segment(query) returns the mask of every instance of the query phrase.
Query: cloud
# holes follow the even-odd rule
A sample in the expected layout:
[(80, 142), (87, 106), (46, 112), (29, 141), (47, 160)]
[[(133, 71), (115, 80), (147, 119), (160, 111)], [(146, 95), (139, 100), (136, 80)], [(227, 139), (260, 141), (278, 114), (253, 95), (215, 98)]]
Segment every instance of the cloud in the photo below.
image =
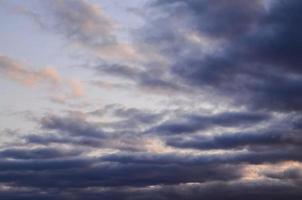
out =
[(49, 159), (65, 157), (78, 155), (76, 154), (79, 152), (73, 151), (67, 151), (62, 149), (58, 150), (59, 149), (45, 148), (35, 148), (31, 149), (27, 148), (13, 148), (9, 149), (5, 149), (0, 151), (0, 153), (1, 157), (7, 159), (7, 158), (18, 159)]
[[(206, 151), (191, 152), (171, 151), (170, 153), (146, 151), (143, 147), (145, 138), (141, 137), (136, 140), (136, 134), (140, 135), (140, 128), (134, 127), (130, 133), (116, 131), (115, 125), (112, 126), (113, 132), (106, 132), (100, 125), (105, 125), (99, 117), (96, 121), (89, 120), (91, 116), (113, 116), (118, 118), (141, 123), (156, 127), (167, 113), (161, 114), (143, 110), (131, 109), (115, 105), (111, 105), (91, 112), (83, 113), (72, 112), (67, 116), (47, 115), (41, 119), (41, 133), (23, 136), (22, 148), (12, 148), (0, 150), (0, 155), (5, 158), (0, 163), (0, 182), (5, 185), (9, 185), (10, 189), (5, 192), (0, 192), (0, 196), (13, 195), (8, 192), (21, 190), (21, 188), (27, 188), (35, 198), (42, 194), (51, 199), (53, 190), (63, 198), (80, 198), (87, 194), (87, 199), (94, 199), (103, 195), (109, 198), (123, 199), (125, 195), (131, 197), (136, 196), (143, 199), (154, 199), (154, 195), (149, 196), (149, 192), (157, 192), (159, 199), (175, 197), (181, 199), (196, 199), (196, 193), (189, 192), (193, 188), (201, 194), (205, 194), (214, 199), (222, 197), (216, 192), (219, 187), (222, 192), (230, 191), (229, 196), (233, 199), (241, 198), (246, 193), (237, 191), (236, 182), (246, 192), (251, 190), (251, 183), (245, 179), (253, 176), (249, 172), (256, 169), (257, 175), (265, 178), (253, 178), (254, 190), (252, 197), (272, 197), (273, 193), (264, 192), (261, 188), (265, 187), (274, 189), (278, 188), (286, 189), (288, 196), (301, 194), (295, 189), (299, 184), (299, 168), (295, 168), (295, 172), (286, 172), (291, 169), (290, 166), (280, 168), (290, 175), (285, 177), (278, 171), (271, 167), (262, 168), (263, 165), (272, 165), (281, 166), (286, 162), (293, 162), (300, 163), (302, 159), (300, 151), (299, 140), (288, 135), (275, 135), (268, 133), (246, 133), (244, 138), (240, 133), (202, 138), (201, 147), (192, 147), (201, 150), (220, 148), (224, 150), (218, 153)], [(271, 119), (270, 115), (259, 113), (233, 113), (229, 112), (212, 115), (188, 115), (189, 119), (195, 117), (201, 121), (209, 122), (209, 126), (219, 125), (228, 127), (249, 126)], [(267, 148), (251, 148), (241, 151), (227, 149), (254, 145), (262, 145)], [(294, 183), (282, 185), (277, 180), (286, 180)], [(295, 116), (292, 120), (294, 127), (300, 116)], [(19, 191), (17, 195), (24, 195), (24, 191)], [(170, 139), (170, 135), (166, 135), (164, 139)], [(105, 148), (111, 148), (111, 151), (106, 152)], [(272, 186), (271, 179), (277, 182)], [(175, 145), (179, 149), (188, 147), (183, 147)], [(40, 146), (32, 149), (32, 145)], [(196, 137), (193, 141), (199, 141)]]
[(68, 81), (69, 84), (72, 91), (72, 96), (79, 97), (83, 96), (84, 94), (84, 89), (83, 85), (80, 81), (75, 79), (72, 79)]
[(89, 53), (103, 59), (113, 59), (131, 61), (141, 59), (136, 47), (129, 42), (120, 40), (118, 36), (118, 32), (119, 26), (111, 17), (106, 14), (102, 7), (97, 4), (84, 0), (75, 1), (73, 0), (61, 0), (49, 1), (50, 0), (39, 3), (43, 12), (37, 12), (22, 6), (17, 6), (16, 13), (29, 17), (37, 25), (44, 30), (58, 34), (69, 41), (74, 47), (86, 50)]
[(32, 70), (27, 68), (24, 64), (6, 56), (0, 55), (0, 69), (3, 75), (26, 86), (34, 86), (41, 83), (45, 82), (55, 86), (55, 85), (59, 84), (61, 80), (60, 76), (57, 70), (51, 67), (47, 67), (41, 70)]
[[(98, 150), (106, 149), (129, 151), (155, 151), (160, 150), (161, 147), (158, 140), (141, 134), (141, 130), (151, 126), (159, 121), (163, 117), (164, 113), (155, 113), (145, 110), (132, 109), (116, 105), (108, 105), (106, 107), (85, 113), (70, 112), (67, 116), (62, 116), (51, 114), (46, 115), (39, 121), (42, 132), (41, 134), (29, 134), (24, 137), (25, 143), (33, 145), (41, 145), (46, 146), (53, 145), (62, 146), (67, 145), (72, 147), (81, 148), (83, 147)], [(113, 119), (108, 121), (111, 117)], [(102, 119), (108, 119), (103, 121)]]
[(75, 1), (69, 0), (65, 1), (57, 0), (53, 1), (44, 2), (44, 4), (49, 6), (49, 10), (54, 18), (54, 27), (60, 34), (60, 32), (72, 40), (79, 42), (85, 45), (91, 46), (98, 45), (106, 45), (116, 41), (113, 34), (115, 24), (110, 18), (105, 15), (103, 10), (99, 6), (95, 5), (83, 0), (79, 1)]
[[(167, 200), (172, 198), (178, 200), (184, 199), (193, 200), (200, 199), (200, 196), (206, 197), (214, 200), (218, 200), (222, 198), (228, 198), (236, 200), (244, 198), (251, 200), (256, 198), (262, 200), (269, 198), (278, 199), (283, 199), (290, 198), (294, 200), (297, 200), (301, 198), (301, 193), (298, 187), (292, 186), (282, 186), (282, 184), (274, 183), (257, 183), (252, 182), (250, 183), (242, 181), (225, 184), (220, 182), (216, 182), (209, 184), (182, 184), (170, 186), (165, 185), (157, 187), (134, 188), (132, 187), (116, 189), (117, 188), (103, 188), (71, 190), (65, 190), (65, 192), (55, 191), (51, 190), (46, 193), (42, 193), (38, 190), (13, 190), (2, 193), (1, 197), (8, 198), (17, 196), (23, 199), (34, 199), (45, 198), (50, 200), (72, 198), (78, 200), (85, 198), (91, 200), (96, 200), (102, 198), (109, 198), (115, 200), (123, 200), (132, 198), (140, 200), (147, 200), (151, 199), (160, 200)], [(238, 188), (238, 191), (235, 191), (234, 188)]]
[[(55, 101), (60, 102), (65, 102), (67, 99), (83, 97), (85, 93), (84, 85), (80, 80), (73, 78), (68, 78), (62, 77), (56, 69), (52, 67), (45, 67), (39, 70), (34, 70), (29, 66), (15, 59), (6, 56), (0, 55), (0, 71), (3, 76), (9, 79), (17, 82), (24, 86), (33, 87), (37, 86), (46, 85), (52, 87), (52, 89), (57, 91), (58, 95), (51, 98)], [(63, 94), (65, 93), (65, 89), (68, 94)]]
[(140, 163), (168, 165), (170, 164), (195, 166), (196, 165), (203, 165), (236, 164), (252, 164), (275, 163), (286, 161), (301, 161), (302, 157), (299, 152), (300, 148), (284, 148), (279, 150), (274, 149), (270, 149), (266, 151), (234, 151), (230, 153), (226, 152), (214, 154), (196, 155), (182, 154), (174, 155), (170, 153), (155, 154), (153, 153), (130, 153), (112, 154), (108, 156), (104, 156), (103, 158), (105, 161), (118, 162), (126, 164), (140, 164)]
[[(135, 187), (142, 188), (152, 185), (157, 185), (157, 188), (170, 185), (171, 187), (183, 184), (195, 183), (196, 185), (204, 183), (208, 186), (216, 182), (227, 185), (232, 184), (233, 181), (238, 181), (244, 175), (241, 167), (245, 166), (220, 163), (205, 162), (210, 159), (205, 157), (202, 163), (199, 157), (184, 156), (180, 157), (169, 155), (161, 156), (153, 155), (150, 157), (142, 154), (134, 160), (130, 160), (133, 158), (133, 154), (126, 157), (113, 155), (102, 158), (63, 158), (42, 160), (37, 158), (29, 160), (2, 160), (0, 163), (1, 172), (0, 177), (1, 182), (21, 187), (39, 188), (45, 191), (52, 188), (60, 191), (64, 190), (75, 189), (79, 192), (81, 189), (89, 187), (111, 187), (116, 188), (119, 192), (118, 187)], [(208, 195), (217, 194), (212, 191)], [(249, 184), (244, 182), (243, 187)], [(258, 182), (257, 184), (263, 185), (264, 183)], [(261, 190), (256, 190), (261, 195)]]
[(288, 145), (298, 146), (301, 145), (302, 139), (295, 131), (291, 130), (271, 130), (268, 132), (261, 132), (259, 131), (256, 133), (243, 132), (239, 133), (226, 133), (220, 134), (216, 136), (212, 136), (205, 137), (199, 136), (188, 139), (183, 140), (179, 138), (175, 138), (170, 140), (166, 144), (181, 148), (188, 148), (205, 149), (203, 150), (212, 149), (223, 149), (242, 148), (257, 149), (257, 147), (269, 148), (285, 147)]
[[(184, 83), (207, 93), (214, 92), (219, 96), (227, 97), (237, 104), (255, 109), (282, 111), (292, 111), (301, 109), (300, 100), (301, 79), (300, 60), (300, 30), (297, 23), (300, 19), (298, 9), (302, 4), (298, 1), (285, 2), (281, 0), (271, 2), (268, 7), (264, 1), (242, 1), (232, 0), (231, 2), (222, 0), (208, 1), (190, 1), (172, 0), (163, 2), (156, 1), (153, 8), (166, 13), (165, 18), (161, 15), (151, 16), (154, 22), (152, 26), (153, 32), (145, 32), (145, 40), (148, 44), (157, 46), (161, 52), (169, 58), (172, 63), (170, 66), (169, 71), (176, 81), (181, 79)], [(192, 43), (185, 40), (187, 33), (193, 31), (198, 36), (208, 41), (207, 44)], [(179, 19), (176, 15), (176, 10), (183, 17)]]
[[(96, 109), (94, 104), (75, 110), (68, 110), (66, 116), (60, 111), (46, 114), (40, 119), (33, 119), (37, 126), (23, 134), (15, 135), (17, 141), (0, 146), (0, 199), (106, 199), (121, 200), (134, 199), (147, 200), (186, 199), (191, 200), (203, 198), (212, 200), (225, 199), (294, 199), (301, 199), (302, 158), (301, 115), (302, 103), (301, 43), (300, 12), (302, 4), (299, 0), (286, 1), (248, 0), (182, 0), (152, 1), (144, 7), (145, 25), (133, 35), (134, 45), (120, 41), (117, 25), (100, 7), (88, 1), (56, 0), (39, 3), (44, 7), (38, 14), (20, 7), (18, 11), (30, 17), (44, 29), (56, 33), (72, 44), (91, 52), (98, 57), (93, 67), (84, 66), (95, 71), (95, 77), (107, 75), (113, 80), (126, 81), (145, 95), (161, 93), (165, 100), (149, 98), (150, 103), (154, 99), (163, 105), (151, 107), (148, 102), (129, 102), (133, 107), (118, 105), (105, 105)], [(63, 77), (53, 68), (33, 70), (11, 58), (0, 56), (0, 70), (4, 76), (26, 85), (48, 84), (61, 87), (62, 92), (52, 100), (63, 102), (74, 97), (83, 97), (86, 93), (84, 81), (69, 77)], [(154, 61), (136, 62), (136, 56), (149, 57), (150, 50), (153, 54)], [(102, 84), (106, 85), (106, 79), (100, 79)], [(142, 48), (138, 55), (136, 48)], [(120, 87), (124, 91), (129, 87)]]
[(42, 117), (41, 124), (44, 129), (45, 129), (61, 131), (65, 132), (71, 135), (77, 136), (94, 137), (98, 138), (104, 136), (104, 131), (95, 124), (89, 123), (84, 119), (78, 118), (77, 117), (63, 118), (58, 116), (50, 115), (43, 118)]
[(177, 14), (176, 10), (180, 11), (182, 15), (186, 16), (188, 19), (187, 23), (192, 26), (200, 32), (207, 35), (208, 37), (221, 38), (227, 37), (228, 38), (232, 38), (245, 33), (254, 27), (259, 19), (265, 12), (262, 1), (260, 0), (253, 1), (243, 0), (234, 0), (230, 1), (224, 0), (213, 0), (215, 1), (204, 0), (200, 1), (192, 0), (187, 1), (183, 0), (170, 0), (162, 2), (160, 1), (155, 1), (154, 5), (156, 6), (176, 8), (173, 16)]
[(188, 91), (188, 89), (184, 87), (180, 84), (172, 82), (171, 78), (168, 77), (163, 74), (162, 70), (155, 69), (150, 67), (141, 67), (118, 64), (114, 64), (110, 65), (106, 64), (102, 64), (91, 67), (100, 75), (104, 75), (104, 73), (111, 76), (127, 80), (134, 83), (137, 89), (141, 91), (149, 90), (153, 94), (166, 94), (164, 93), (181, 94)]
[(269, 119), (269, 115), (261, 113), (229, 113), (225, 112), (227, 113), (222, 113), (211, 116), (194, 115), (190, 115), (186, 116), (182, 119), (178, 119), (170, 121), (165, 122), (157, 126), (148, 131), (154, 133), (174, 134), (189, 133), (193, 133), (199, 131), (208, 129), (212, 127), (219, 127), (217, 126), (226, 127), (239, 127), (252, 125), (260, 122)]

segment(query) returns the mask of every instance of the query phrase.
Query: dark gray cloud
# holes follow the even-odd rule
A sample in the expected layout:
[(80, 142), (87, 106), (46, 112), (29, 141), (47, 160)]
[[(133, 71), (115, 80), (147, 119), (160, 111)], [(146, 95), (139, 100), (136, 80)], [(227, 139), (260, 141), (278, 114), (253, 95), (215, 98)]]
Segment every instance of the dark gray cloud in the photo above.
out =
[(194, 0), (170, 0), (166, 1), (156, 1), (155, 5), (157, 6), (172, 7), (177, 12), (181, 11), (181, 14), (188, 15), (189, 19), (187, 22), (196, 29), (210, 37), (216, 37), (214, 38), (225, 37), (230, 38), (237, 37), (247, 32), (253, 28), (257, 23), (264, 13), (265, 11), (261, 0), (250, 1), (246, 0), (234, 0), (230, 1), (224, 0), (200, 0), (202, 1)]
[[(70, 112), (68, 116), (47, 115), (40, 120), (40, 124), (42, 129), (42, 134), (28, 134), (23, 137), (26, 143), (34, 145), (41, 145), (45, 146), (50, 145), (71, 145), (72, 147), (76, 146), (79, 148), (104, 148), (119, 149), (127, 151), (144, 151), (148, 145), (148, 136), (141, 134), (142, 130), (154, 125), (153, 124), (159, 121), (166, 114), (163, 112), (154, 112), (145, 110), (141, 110), (133, 108), (126, 108), (122, 106), (114, 105), (108, 105), (103, 108), (85, 113), (78, 114), (77, 112)], [(114, 121), (105, 122), (101, 120), (93, 121), (86, 118), (86, 114), (87, 116), (115, 118)]]
[(168, 186), (164, 185), (156, 188), (139, 188), (141, 189), (133, 188), (110, 188), (90, 189), (66, 190), (62, 191), (53, 189), (43, 193), (38, 190), (30, 189), (21, 191), (19, 190), (14, 190), (1, 193), (0, 196), (6, 199), (30, 199), (37, 200), (42, 198), (49, 200), (73, 199), (78, 200), (85, 198), (91, 200), (107, 199), (118, 200), (127, 200), (131, 199), (144, 200), (167, 200), (171, 199), (182, 200), (196, 200), (201, 198), (199, 197), (205, 197), (212, 200), (227, 199), (235, 199), (233, 200), (246, 199), (251, 200), (256, 198), (262, 200), (270, 199), (279, 200), (284, 200), (289, 198), (295, 200), (301, 199), (301, 192), (298, 187), (292, 186), (285, 186), (281, 184), (251, 183), (237, 182), (226, 184), (219, 182), (213, 182), (215, 183), (192, 185), (181, 185)]
[[(0, 182), (20, 187), (32, 188), (43, 191), (45, 195), (52, 195), (51, 190), (57, 190), (64, 200), (66, 196), (78, 198), (86, 193), (85, 188), (101, 187), (107, 189), (102, 192), (94, 191), (88, 192), (91, 199), (95, 199), (94, 195), (104, 195), (110, 198), (123, 199), (123, 195), (138, 195), (138, 198), (149, 199), (148, 192), (136, 194), (122, 188), (132, 187), (139, 190), (152, 185), (159, 188), (166, 184), (177, 188), (179, 184), (196, 183), (205, 183), (209, 185), (213, 182), (220, 182), (228, 184), (238, 180), (245, 175), (243, 168), (247, 165), (254, 165), (272, 163), (276, 164), (286, 161), (295, 161), (300, 162), (302, 158), (300, 151), (300, 138), (297, 133), (287, 134), (280, 132), (223, 134), (209, 138), (199, 138), (193, 135), (191, 141), (186, 141), (181, 137), (174, 141), (174, 135), (163, 135), (169, 145), (179, 148), (191, 148), (203, 150), (214, 149), (229, 149), (249, 147), (247, 151), (232, 151), (228, 153), (193, 155), (188, 154), (166, 153), (159, 154), (142, 151), (135, 152), (130, 147), (134, 148), (134, 142), (142, 145), (143, 139), (134, 140), (134, 133), (114, 133), (114, 137), (110, 137), (97, 126), (95, 122), (91, 122), (84, 118), (68, 116), (62, 117), (48, 115), (40, 121), (43, 130), (55, 131), (54, 133), (42, 135), (30, 135), (25, 137), (27, 144), (46, 145), (54, 144), (71, 145), (72, 149), (77, 149), (77, 153), (64, 154), (63, 150), (57, 149), (61, 154), (52, 157), (52, 153), (38, 153), (38, 156), (28, 150), (23, 149), (24, 153), (20, 155), (4, 150), (2, 154), (9, 158), (17, 159), (13, 160), (6, 159), (0, 162)], [(267, 122), (273, 119), (270, 114), (255, 112), (229, 112), (212, 115), (204, 115), (192, 114), (183, 116), (183, 119), (197, 122), (199, 131), (214, 127), (231, 127), (240, 128), (254, 126), (260, 123)], [(88, 113), (96, 116), (111, 115), (123, 119), (153, 126), (156, 128), (165, 126), (166, 122), (157, 121), (165, 114), (155, 113), (113, 105)], [(90, 157), (84, 155), (91, 150), (99, 150), (109, 146), (115, 149), (120, 149), (120, 152), (100, 156)], [(299, 115), (291, 117), (291, 123), (294, 127), (292, 131), (299, 131), (297, 124), (300, 120)], [(178, 194), (173, 191), (166, 196), (171, 199), (170, 195), (183, 200), (183, 193)], [(269, 178), (282, 175), (268, 171), (265, 176)], [(288, 179), (296, 184), (300, 184), (292, 174)], [(125, 142), (131, 145), (126, 148), (121, 148), (121, 142)], [(90, 148), (78, 149), (79, 144)], [(164, 194), (159, 194), (158, 199), (163, 198)], [(193, 125), (191, 123), (187, 123), (187, 128)], [(195, 195), (187, 197), (194, 200)], [(77, 193), (61, 192), (66, 191), (74, 191)], [(264, 194), (259, 190), (259, 197)], [(195, 129), (187, 131), (191, 134)], [(255, 146), (261, 146), (261, 148), (251, 148)], [(154, 122), (161, 124), (154, 126)], [(213, 195), (212, 190), (208, 195)], [(111, 143), (116, 140), (117, 144)], [(294, 194), (290, 191), (289, 195)]]
[(165, 122), (156, 127), (154, 127), (148, 132), (170, 134), (190, 133), (194, 133), (194, 132), (208, 129), (212, 127), (242, 127), (251, 125), (256, 124), (269, 119), (271, 117), (267, 114), (263, 113), (244, 113), (236, 112), (232, 113), (225, 112), (227, 113), (222, 113), (210, 116), (210, 115), (206, 116), (200, 115), (190, 115), (183, 117), (185, 118)]
[(162, 70), (155, 69), (153, 66), (147, 66), (133, 67), (127, 65), (117, 64), (107, 65), (109, 64), (101, 64), (92, 68), (99, 74), (103, 75), (105, 73), (117, 77), (122, 78), (135, 83), (138, 89), (145, 91), (147, 90), (152, 92), (152, 94), (171, 92), (176, 93), (182, 93), (187, 92), (187, 88), (180, 84), (175, 82), (170, 78), (163, 76)]
[(28, 135), (25, 139), (27, 143), (32, 144), (46, 145), (55, 144), (67, 144), (84, 146), (93, 147), (99, 147), (103, 146), (103, 142), (104, 142), (100, 137), (99, 139), (92, 137), (84, 137), (86, 136), (78, 137), (71, 137), (68, 135), (63, 135), (53, 134), (41, 135), (33, 134), (32, 135)]
[(49, 116), (44, 117), (41, 121), (42, 128), (50, 130), (55, 130), (60, 132), (64, 132), (69, 134), (72, 136), (79, 136), (92, 137), (99, 138), (104, 137), (105, 132), (99, 127), (96, 124), (87, 122), (85, 119), (83, 119), (76, 117), (61, 117), (53, 115), (49, 115)]
[[(137, 194), (132, 192), (153, 185), (157, 186), (155, 190), (170, 185), (171, 187), (182, 188), (180, 184), (193, 183), (205, 183), (208, 187), (213, 182), (221, 182), (222, 186), (229, 185), (234, 181), (239, 180), (244, 174), (242, 168), (247, 163), (258, 164), (256, 163), (278, 162), (286, 160), (301, 160), (301, 155), (297, 154), (298, 151), (273, 151), (265, 153), (261, 152), (257, 153), (248, 153), (229, 155), (222, 155), (192, 156), (188, 155), (178, 156), (174, 154), (167, 154), (163, 155), (143, 153), (135, 154), (132, 153), (124, 154), (119, 153), (101, 157), (76, 157), (70, 158), (66, 157), (51, 159), (40, 159), (39, 157), (27, 160), (20, 158), (16, 160), (2, 160), (0, 163), (0, 183), (12, 186), (12, 191), (23, 188), (27, 188), (34, 197), (40, 197), (40, 194), (54, 198), (53, 191), (56, 191), (57, 195), (62, 196), (62, 199), (73, 197), (76, 199), (87, 193), (87, 199), (92, 199), (104, 195), (110, 198), (122, 199), (126, 196), (140, 195), (138, 198), (154, 199), (154, 196), (149, 196), (147, 191)], [(167, 193), (167, 198), (175, 197), (181, 199), (194, 199), (196, 194), (184, 197), (185, 193), (178, 193), (174, 190)], [(233, 186), (227, 189), (234, 192), (234, 199), (241, 198), (244, 193), (238, 193), (237, 188)], [(258, 196), (267, 195), (272, 197), (272, 193), (265, 193), (258, 189), (252, 194)], [(286, 186), (289, 190), (288, 195), (299, 194), (295, 192), (295, 186)], [(30, 195), (25, 191), (21, 191), (16, 193), (14, 197), (21, 195)], [(208, 194), (210, 197), (218, 192), (210, 190)], [(100, 188), (100, 191), (89, 191), (88, 188)], [(287, 178), (290, 180), (296, 180), (296, 176), (291, 175)], [(136, 190), (122, 190), (126, 187), (134, 187)], [(13, 195), (8, 192), (1, 192), (0, 195)], [(268, 172), (266, 176), (271, 177), (275, 175)], [(161, 199), (166, 195), (160, 194), (157, 198)], [(242, 184), (242, 187), (249, 187), (248, 184)]]
[(213, 155), (203, 155), (199, 156), (179, 155), (167, 154), (157, 155), (148, 153), (142, 154), (143, 153), (122, 154), (113, 154), (108, 156), (104, 156), (104, 160), (106, 161), (124, 163), (128, 164), (129, 163), (139, 164), (144, 163), (150, 164), (154, 163), (164, 165), (174, 164), (188, 166), (200, 165), (223, 164), (255, 164), (272, 163), (276, 163), (284, 161), (301, 161), (302, 157), (301, 152), (299, 154), (300, 148), (285, 148), (281, 149), (272, 149), (261, 151), (246, 151), (240, 152), (224, 153)]
[(108, 125), (112, 127), (116, 127), (133, 128), (143, 125), (153, 124), (156, 122), (160, 121), (166, 113), (162, 112), (154, 112), (150, 110), (142, 110), (135, 108), (127, 108), (123, 106), (119, 105), (108, 105), (101, 109), (100, 109), (90, 112), (90, 114), (98, 116), (103, 116), (107, 115), (115, 117), (121, 119), (116, 122), (107, 124)]
[(264, 147), (273, 148), (279, 148), (289, 146), (300, 146), (302, 143), (302, 139), (299, 133), (292, 130), (285, 130), (281, 131), (276, 129), (275, 131), (271, 130), (271, 132), (264, 132), (260, 131), (256, 133), (243, 132), (239, 133), (225, 133), (217, 135), (212, 137), (208, 136), (208, 137), (204, 136), (204, 137), (199, 136), (184, 140), (180, 138), (173, 138), (167, 141), (167, 144), (175, 147), (182, 148), (205, 149), (203, 150), (210, 149), (219, 149), (246, 148), (253, 149), (259, 147), (266, 148)]
[[(302, 5), (300, 1), (273, 1), (266, 7), (264, 1), (239, 1), (235, 0), (229, 1), (220, 0), (210, 1), (190, 1), (172, 0), (165, 2), (156, 1), (155, 7), (165, 11), (169, 18), (162, 17), (153, 24), (154, 31), (150, 34), (146, 33), (145, 41), (158, 47), (162, 53), (168, 56), (172, 60), (171, 73), (178, 79), (182, 79), (185, 83), (209, 92), (214, 91), (219, 95), (226, 96), (233, 100), (237, 104), (258, 109), (281, 111), (292, 111), (301, 109), (301, 72), (300, 68), (301, 38), (301, 30), (298, 24), (300, 18), (299, 9)], [(189, 32), (194, 31), (209, 43), (213, 42), (218, 43), (212, 47), (201, 45), (202, 50), (197, 50), (195, 44), (191, 44), (184, 39), (184, 35), (175, 31), (175, 29), (185, 29)], [(184, 22), (174, 23), (175, 13), (179, 9), (183, 11), (179, 15), (184, 15), (184, 19), (188, 18), (193, 20), (192, 24)], [(173, 27), (165, 28), (165, 24), (177, 24)], [(207, 52), (208, 48), (212, 48), (211, 52)], [(184, 51), (189, 51), (189, 54), (184, 54)]]
[[(52, 191), (57, 191), (57, 195), (63, 195), (62, 199), (72, 196), (72, 190), (76, 195), (76, 199), (84, 194), (88, 193), (88, 199), (95, 199), (89, 196), (95, 193), (101, 195), (107, 194), (109, 197), (115, 193), (121, 193), (114, 198), (119, 199), (123, 199), (124, 195), (135, 195), (131, 193), (137, 190), (144, 190), (144, 187), (152, 185), (159, 185), (153, 189), (156, 191), (163, 187), (169, 187), (181, 189), (183, 184), (190, 183), (200, 183), (194, 186), (197, 191), (202, 188), (196, 187), (203, 182), (205, 187), (209, 187), (206, 194), (215, 199), (215, 195), (220, 196), (224, 190), (217, 190), (218, 187), (210, 188), (218, 182), (221, 189), (227, 189), (231, 199), (236, 199), (248, 194), (243, 192), (233, 185), (242, 175), (241, 165), (237, 165), (218, 163), (201, 163), (195, 158), (186, 163), (182, 162), (189, 157), (173, 157), (174, 163), (167, 155), (161, 158), (161, 162), (158, 162), (158, 156), (154, 156), (146, 160), (142, 154), (141, 159), (134, 161), (111, 157), (111, 162), (109, 157), (100, 159), (96, 158), (84, 159), (85, 158), (71, 159), (57, 159), (44, 161), (38, 160), (1, 161), (0, 164), (1, 171), (0, 176), (0, 182), (20, 188), (28, 188), (34, 196), (41, 194), (52, 196)], [(164, 190), (164, 193), (168, 192), (167, 197), (175, 197), (181, 199), (196, 199), (196, 194)], [(265, 183), (257, 182), (254, 186), (253, 198), (258, 196), (273, 197), (273, 192), (263, 191), (260, 188), (265, 186)], [(282, 189), (286, 188), (287, 196), (296, 195), (302, 195), (295, 188), (300, 185), (294, 186), (290, 185), (281, 187), (277, 185), (271, 185), (272, 190), (278, 188)], [(286, 177), (290, 180), (296, 180), (298, 172), (292, 173)], [(248, 183), (242, 182), (241, 186), (247, 193), (247, 188), (251, 189)], [(89, 191), (88, 188), (96, 187), (95, 191)], [(135, 187), (137, 189), (127, 190), (127, 187)], [(21, 192), (17, 192), (16, 196), (24, 194), (21, 190)], [(157, 197), (160, 199), (166, 195), (161, 194)], [(274, 175), (268, 172), (267, 176), (273, 177)], [(147, 191), (144, 192), (140, 195), (148, 195)], [(150, 196), (145, 199), (154, 199)], [(106, 192), (112, 191), (111, 194)], [(5, 195), (4, 191), (1, 195)], [(100, 188), (100, 191), (96, 189)]]
[(302, 184), (301, 180), (302, 178), (302, 176), (301, 169), (293, 167), (290, 168), (285, 170), (278, 173), (279, 172), (269, 172), (269, 171), (264, 173), (265, 176), (275, 179), (288, 180), (300, 181), (299, 185), (300, 184)]
[(13, 148), (9, 149), (5, 149), (0, 151), (0, 156), (3, 158), (22, 159), (49, 159), (65, 157), (74, 156), (78, 155), (79, 152), (75, 151), (65, 150), (61, 149), (47, 148), (36, 148), (32, 149), (26, 148)]
[(22, 137), (26, 143), (46, 146), (53, 144), (63, 145), (65, 144), (70, 145), (92, 147), (100, 147), (104, 146), (104, 143), (109, 136), (107, 132), (102, 129), (101, 125), (94, 122), (91, 122), (84, 118), (77, 116), (71, 113), (72, 114), (67, 116), (63, 116), (51, 115), (52, 114), (47, 115), (40, 120), (40, 126), (42, 130), (42, 134), (28, 134)]
[(202, 182), (214, 180), (232, 180), (241, 177), (241, 173), (239, 169), (233, 170), (239, 166), (225, 165), (204, 165), (196, 163), (194, 166), (173, 164), (172, 163), (164, 164), (153, 162), (142, 161), (138, 163), (107, 162), (106, 159), (96, 158), (79, 158), (50, 159), (46, 160), (35, 159), (27, 160), (2, 160), (0, 163), (1, 174), (0, 172), (0, 182), (9, 184), (12, 183), (17, 186), (44, 188), (62, 188), (99, 187), (136, 186), (140, 187), (152, 185), (170, 184), (174, 184), (192, 182)]

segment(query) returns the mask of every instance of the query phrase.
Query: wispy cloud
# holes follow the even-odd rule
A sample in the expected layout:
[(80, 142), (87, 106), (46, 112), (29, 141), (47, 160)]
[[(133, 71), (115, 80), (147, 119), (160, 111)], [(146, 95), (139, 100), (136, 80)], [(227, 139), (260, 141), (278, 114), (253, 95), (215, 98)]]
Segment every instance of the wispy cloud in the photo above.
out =
[(61, 80), (61, 78), (58, 72), (55, 68), (49, 67), (45, 67), (44, 69), (40, 70), (34, 70), (28, 69), (25, 65), (6, 56), (1, 55), (3, 56), (0, 56), (0, 69), (3, 75), (8, 78), (12, 80), (16, 81), (27, 86), (34, 86), (38, 84), (40, 84), (44, 82), (48, 83), (52, 85), (58, 85)]
[[(81, 81), (74, 78), (68, 79), (70, 78), (63, 78), (57, 70), (53, 67), (47, 67), (37, 70), (31, 69), (31, 67), (21, 62), (6, 56), (0, 56), (0, 66), (1, 74), (6, 78), (19, 83), (24, 86), (32, 87), (44, 85), (49, 86), (53, 89), (57, 91), (58, 95), (56, 96), (59, 101), (61, 95), (63, 101), (65, 101), (68, 97), (72, 98), (77, 97), (82, 97), (84, 94), (84, 87)], [(68, 94), (63, 94), (66, 87)]]

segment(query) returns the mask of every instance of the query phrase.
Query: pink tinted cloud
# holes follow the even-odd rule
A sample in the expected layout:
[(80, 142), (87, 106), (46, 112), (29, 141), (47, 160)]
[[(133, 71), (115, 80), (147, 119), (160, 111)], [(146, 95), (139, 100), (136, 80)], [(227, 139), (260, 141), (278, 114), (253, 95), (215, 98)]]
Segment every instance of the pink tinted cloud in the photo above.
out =
[(36, 70), (30, 69), (30, 67), (21, 62), (15, 60), (6, 56), (0, 55), (0, 72), (2, 76), (8, 79), (16, 82), (24, 86), (31, 87), (38, 86), (46, 84), (52, 87), (57, 91), (55, 97), (52, 97), (54, 101), (63, 103), (67, 100), (76, 98), (83, 97), (85, 93), (83, 84), (80, 80), (73, 78), (62, 78), (58, 71), (52, 67), (46, 67), (40, 70)]
[(59, 83), (61, 79), (59, 74), (57, 70), (51, 67), (47, 67), (43, 69), (39, 70), (34, 70), (30, 69), (23, 64), (8, 57), (0, 55), (0, 70), (1, 74), (7, 78), (22, 84), (22, 85), (29, 86), (35, 86), (39, 84), (46, 83), (48, 83), (52, 85), (55, 85)]

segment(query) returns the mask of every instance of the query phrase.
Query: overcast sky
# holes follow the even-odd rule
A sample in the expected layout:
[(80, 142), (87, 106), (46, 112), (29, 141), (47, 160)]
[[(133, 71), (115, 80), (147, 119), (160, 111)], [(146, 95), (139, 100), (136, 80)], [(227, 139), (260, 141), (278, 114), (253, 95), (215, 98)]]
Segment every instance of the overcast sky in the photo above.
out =
[(7, 200), (98, 200), (102, 199), (115, 200), (198, 200), (202, 199), (213, 200), (229, 199), (234, 200), (298, 200), (302, 199), (302, 17), (302, 1), (297, 0), (104, 0), (0, 0), (0, 199)]

